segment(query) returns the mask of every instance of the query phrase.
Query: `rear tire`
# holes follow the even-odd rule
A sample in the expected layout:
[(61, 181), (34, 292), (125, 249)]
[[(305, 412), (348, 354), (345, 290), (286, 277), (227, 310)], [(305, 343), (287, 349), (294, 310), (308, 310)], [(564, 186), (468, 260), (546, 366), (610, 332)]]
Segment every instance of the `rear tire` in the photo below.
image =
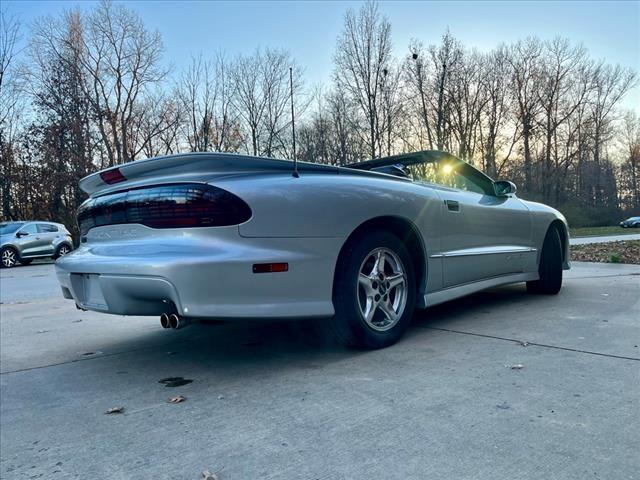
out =
[(4, 268), (11, 268), (15, 266), (18, 262), (19, 257), (17, 251), (12, 247), (5, 247), (0, 250), (0, 265)]
[(543, 245), (539, 266), (539, 280), (527, 282), (526, 284), (528, 293), (555, 295), (561, 290), (563, 276), (562, 271), (562, 245), (558, 230), (552, 226), (547, 232)]
[(363, 349), (375, 349), (387, 347), (398, 341), (410, 324), (415, 306), (415, 276), (410, 256), (404, 244), (395, 236), (389, 233), (380, 231), (369, 231), (350, 240), (340, 256), (335, 275), (333, 299), (335, 315), (331, 322), (335, 333), (339, 340), (348, 346)]
[(70, 246), (66, 244), (61, 244), (57, 249), (55, 254), (53, 258), (56, 259), (65, 255), (71, 252), (71, 248)]

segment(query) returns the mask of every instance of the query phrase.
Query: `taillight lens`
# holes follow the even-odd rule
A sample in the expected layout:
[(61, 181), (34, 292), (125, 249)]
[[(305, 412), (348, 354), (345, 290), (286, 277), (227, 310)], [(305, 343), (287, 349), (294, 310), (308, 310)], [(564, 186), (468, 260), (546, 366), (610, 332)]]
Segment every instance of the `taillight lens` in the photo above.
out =
[(234, 194), (213, 186), (201, 184), (172, 184), (132, 189), (89, 199), (80, 206), (77, 217), (81, 235), (85, 235), (93, 227), (109, 225), (135, 223), (154, 228), (181, 228), (237, 225), (246, 221), (251, 217), (251, 211), (248, 205)]
[(126, 179), (121, 172), (119, 168), (112, 168), (114, 169), (107, 170), (100, 173), (100, 176), (103, 181), (109, 185), (125, 181)]

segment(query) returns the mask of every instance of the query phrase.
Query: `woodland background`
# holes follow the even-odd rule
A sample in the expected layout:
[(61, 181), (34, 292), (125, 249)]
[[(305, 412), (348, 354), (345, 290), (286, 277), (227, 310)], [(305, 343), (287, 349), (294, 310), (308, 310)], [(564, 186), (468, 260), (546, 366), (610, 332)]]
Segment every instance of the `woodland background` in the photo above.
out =
[[(188, 151), (218, 151), (287, 158), (293, 158), (289, 74), (292, 67), (296, 126), (296, 157), (301, 160), (339, 165), (385, 155), (428, 149), (448, 150), (495, 177), (515, 181), (521, 197), (544, 202), (560, 209), (574, 226), (612, 225), (628, 214), (640, 215), (640, 120), (637, 110), (622, 110), (621, 101), (637, 83), (637, 72), (593, 58), (584, 47), (561, 37), (547, 40), (531, 37), (479, 52), (444, 31), (439, 44), (427, 46), (416, 37), (401, 58), (392, 54), (392, 26), (372, 1), (345, 13), (343, 29), (334, 46), (332, 80), (326, 85), (307, 85), (304, 66), (278, 46), (257, 46), (254, 51), (233, 57), (214, 49), (193, 54), (189, 67), (178, 73), (164, 66), (162, 33), (148, 30), (137, 13), (125, 6), (106, 1), (91, 10), (71, 11), (24, 26), (17, 17), (0, 17), (0, 219), (44, 219), (62, 222), (75, 231), (75, 209), (86, 198), (77, 180), (98, 169), (148, 157)], [(17, 60), (19, 48), (26, 48), (26, 60)]]

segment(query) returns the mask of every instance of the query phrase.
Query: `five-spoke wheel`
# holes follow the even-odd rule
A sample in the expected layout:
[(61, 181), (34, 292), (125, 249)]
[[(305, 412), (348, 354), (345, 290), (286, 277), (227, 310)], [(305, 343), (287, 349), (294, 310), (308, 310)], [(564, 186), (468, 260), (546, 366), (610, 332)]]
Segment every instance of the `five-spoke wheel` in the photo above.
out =
[(360, 312), (366, 323), (372, 328), (379, 331), (384, 331), (394, 327), (406, 307), (407, 293), (407, 282), (403, 264), (397, 254), (387, 248), (381, 247), (375, 249), (368, 254), (362, 263), (360, 270), (357, 289)]
[(336, 312), (332, 323), (339, 338), (348, 345), (366, 349), (381, 348), (393, 344), (402, 336), (409, 324), (414, 310), (416, 286), (412, 261), (407, 249), (397, 236), (383, 231), (365, 231), (351, 239), (341, 253), (336, 270), (334, 285), (334, 305)]

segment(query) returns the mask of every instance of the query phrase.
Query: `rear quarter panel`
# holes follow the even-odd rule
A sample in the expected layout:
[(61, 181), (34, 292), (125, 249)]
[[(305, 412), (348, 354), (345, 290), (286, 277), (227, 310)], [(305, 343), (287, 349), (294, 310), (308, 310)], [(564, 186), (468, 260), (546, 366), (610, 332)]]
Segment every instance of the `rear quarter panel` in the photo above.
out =
[[(347, 172), (335, 175), (306, 173), (297, 178), (287, 174), (271, 174), (231, 179), (222, 179), (211, 183), (237, 195), (249, 204), (253, 213), (252, 218), (238, 228), (241, 236), (248, 237), (261, 237), (340, 238), (344, 241), (361, 225), (369, 220), (383, 216), (398, 217), (413, 222), (421, 235), (426, 258), (431, 253), (441, 249), (439, 227), (442, 211), (440, 198), (434, 189), (395, 179)], [(429, 271), (427, 291), (441, 286), (441, 266), (439, 262), (429, 262), (427, 267)]]

